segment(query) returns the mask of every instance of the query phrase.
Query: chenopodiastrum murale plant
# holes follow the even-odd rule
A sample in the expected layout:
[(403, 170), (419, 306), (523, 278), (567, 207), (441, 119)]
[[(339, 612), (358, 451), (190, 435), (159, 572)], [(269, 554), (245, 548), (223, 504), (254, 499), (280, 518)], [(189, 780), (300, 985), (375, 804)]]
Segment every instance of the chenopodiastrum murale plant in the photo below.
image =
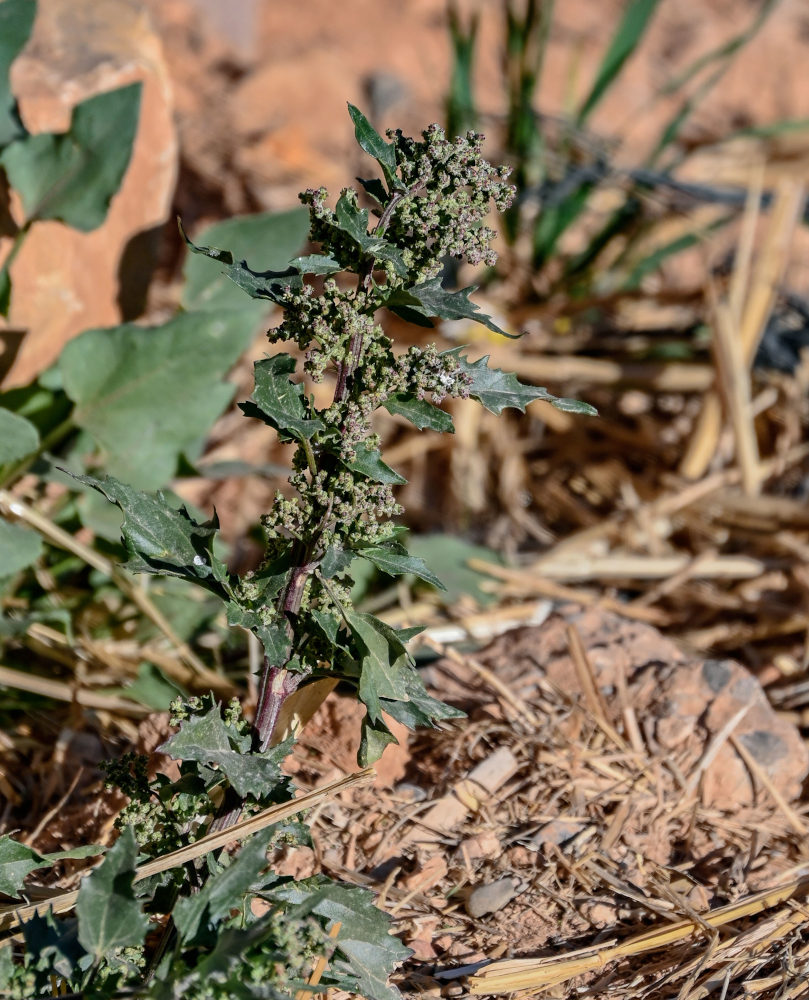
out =
[[(237, 701), (223, 708), (211, 698), (177, 702), (171, 720), (179, 729), (160, 749), (179, 761), (179, 778), (148, 774), (144, 759), (130, 755), (108, 765), (108, 776), (130, 799), (117, 821), (123, 832), (101, 863), (82, 881), (71, 917), (42, 909), (22, 920), (0, 916), (0, 928), (16, 923), (24, 944), (0, 948), (0, 986), (14, 997), (48, 995), (56, 981), (75, 996), (230, 997), (287, 997), (309, 984), (309, 992), (335, 986), (378, 1000), (394, 1000), (387, 976), (407, 955), (368, 891), (318, 877), (300, 882), (273, 872), (267, 850), (309, 838), (305, 824), (287, 819), (264, 826), (232, 856), (208, 849), (174, 862), (172, 853), (221, 832), (291, 801), (295, 790), (279, 769), (292, 740), (279, 741), (279, 712), (295, 690), (322, 677), (337, 679), (365, 705), (359, 760), (371, 764), (393, 739), (384, 715), (415, 729), (463, 714), (427, 694), (407, 647), (419, 628), (396, 629), (352, 606), (352, 569), (363, 559), (390, 576), (410, 574), (438, 588), (442, 583), (422, 560), (407, 554), (394, 488), (406, 481), (382, 459), (372, 419), (380, 407), (434, 432), (452, 432), (452, 417), (438, 405), (448, 397), (475, 399), (494, 413), (542, 399), (566, 411), (593, 412), (585, 403), (555, 397), (489, 365), (487, 356), (471, 362), (462, 347), (441, 351), (433, 344), (398, 351), (378, 319), (384, 309), (425, 328), (435, 319), (471, 319), (507, 337), (469, 298), (473, 288), (447, 290), (441, 281), (446, 257), (494, 266), (493, 230), (485, 224), (491, 205), (504, 212), (513, 196), (506, 169), (491, 166), (481, 155), (482, 136), (473, 132), (451, 140), (434, 124), (417, 141), (393, 130), (383, 139), (359, 110), (349, 105), (358, 143), (377, 163), (381, 174), (342, 191), (333, 208), (324, 188), (304, 192), (317, 252), (294, 259), (283, 272), (256, 271), (226, 250), (186, 243), (193, 253), (205, 255), (251, 296), (279, 306), (283, 318), (268, 334), (271, 345), (294, 345), (295, 354), (277, 350), (256, 363), (254, 396), (240, 408), (295, 445), (288, 492), (279, 492), (262, 522), (266, 548), (259, 568), (240, 577), (213, 552), (218, 520), (200, 522), (161, 495), (144, 494), (110, 477), (76, 476), (121, 507), (129, 571), (187, 578), (222, 599), (229, 623), (251, 631), (262, 645), (263, 661), (255, 718), (246, 720)], [(0, 891), (19, 898), (27, 875), (66, 857), (44, 856), (8, 837), (0, 839)], [(305, 386), (326, 381), (333, 387), (329, 404), (318, 408)]]

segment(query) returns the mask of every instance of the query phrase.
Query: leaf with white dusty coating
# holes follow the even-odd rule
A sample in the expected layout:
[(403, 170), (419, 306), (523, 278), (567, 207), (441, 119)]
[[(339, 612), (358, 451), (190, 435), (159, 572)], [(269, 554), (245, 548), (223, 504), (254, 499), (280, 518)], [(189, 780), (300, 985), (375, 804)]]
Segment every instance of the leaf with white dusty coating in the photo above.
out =
[(597, 411), (589, 404), (575, 400), (555, 397), (543, 387), (530, 386), (520, 382), (514, 374), (488, 367), (488, 355), (474, 362), (470, 361), (460, 353), (464, 348), (455, 348), (443, 354), (455, 357), (459, 365), (459, 370), (471, 378), (469, 394), (493, 413), (500, 414), (504, 408), (511, 407), (524, 412), (527, 405), (536, 400), (542, 400), (550, 403), (556, 408), (564, 411), (597, 416)]
[(184, 508), (173, 509), (160, 491), (155, 495), (141, 492), (109, 476), (100, 479), (68, 473), (73, 478), (96, 489), (123, 511), (122, 540), (130, 559), (124, 566), (133, 572), (182, 577), (198, 584), (225, 600), (229, 597), (230, 589), (226, 566), (212, 553), (213, 541), (218, 529), (217, 519), (204, 523), (197, 523)]
[(226, 725), (222, 720), (219, 707), (215, 705), (204, 715), (194, 717), (182, 723), (179, 732), (158, 748), (159, 752), (165, 753), (176, 759), (191, 760), (210, 765), (215, 764), (221, 769), (236, 792), (243, 798), (251, 794), (258, 798), (268, 794), (282, 779), (280, 765), (290, 749), (289, 740), (266, 752), (256, 753), (244, 753), (232, 747)]

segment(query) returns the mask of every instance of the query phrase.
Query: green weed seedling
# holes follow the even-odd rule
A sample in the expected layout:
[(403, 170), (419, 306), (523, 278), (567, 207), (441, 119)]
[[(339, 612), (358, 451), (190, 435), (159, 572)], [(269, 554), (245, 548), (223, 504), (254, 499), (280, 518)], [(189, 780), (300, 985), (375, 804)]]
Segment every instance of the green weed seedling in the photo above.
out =
[[(0, 992), (11, 997), (49, 996), (55, 982), (75, 997), (286, 998), (305, 988), (317, 960), (328, 959), (316, 990), (337, 987), (374, 1000), (396, 1000), (387, 977), (408, 955), (368, 891), (319, 876), (299, 882), (272, 872), (268, 849), (309, 840), (305, 822), (288, 818), (253, 834), (234, 855), (215, 850), (176, 862), (165, 856), (276, 805), (293, 802), (294, 788), (280, 770), (292, 740), (278, 741), (279, 711), (295, 690), (322, 677), (336, 678), (366, 706), (358, 762), (370, 765), (393, 740), (385, 715), (409, 727), (432, 726), (462, 713), (428, 695), (407, 649), (418, 629), (397, 630), (351, 606), (350, 584), (359, 559), (392, 576), (411, 574), (438, 588), (442, 584), (422, 560), (407, 553), (393, 490), (405, 480), (384, 462), (371, 420), (380, 406), (422, 429), (451, 433), (452, 417), (437, 405), (447, 397), (473, 398), (495, 413), (542, 399), (571, 412), (593, 412), (585, 403), (554, 397), (456, 349), (441, 352), (433, 345), (397, 352), (376, 317), (383, 308), (423, 327), (436, 318), (469, 318), (502, 333), (469, 299), (473, 288), (446, 290), (439, 279), (446, 256), (493, 265), (492, 230), (484, 224), (491, 201), (502, 212), (513, 198), (506, 171), (482, 159), (480, 134), (449, 140), (438, 125), (426, 129), (420, 142), (391, 131), (385, 141), (357, 108), (349, 105), (358, 143), (377, 162), (381, 175), (359, 181), (374, 209), (361, 208), (358, 191), (343, 189), (333, 209), (324, 188), (303, 193), (317, 252), (294, 258), (283, 271), (256, 271), (227, 250), (188, 244), (189, 250), (210, 260), (212, 281), (223, 271), (250, 296), (280, 306), (284, 320), (268, 332), (271, 344), (291, 343), (296, 353), (275, 352), (256, 363), (254, 396), (240, 408), (295, 445), (289, 494), (279, 494), (262, 520), (266, 549), (259, 569), (238, 578), (215, 554), (218, 519), (201, 522), (160, 494), (144, 493), (111, 477), (77, 476), (121, 508), (128, 571), (185, 578), (222, 601), (230, 624), (253, 632), (264, 651), (256, 717), (249, 722), (236, 700), (223, 707), (211, 697), (176, 700), (171, 713), (177, 732), (160, 748), (179, 764), (179, 777), (148, 776), (145, 758), (130, 755), (108, 765), (107, 776), (129, 799), (119, 818), (120, 837), (81, 883), (72, 913), (28, 913), (0, 952)], [(6, 836), (0, 840), (0, 891), (20, 901), (27, 875), (54, 862)], [(333, 383), (333, 401), (319, 409), (305, 385), (326, 380)]]

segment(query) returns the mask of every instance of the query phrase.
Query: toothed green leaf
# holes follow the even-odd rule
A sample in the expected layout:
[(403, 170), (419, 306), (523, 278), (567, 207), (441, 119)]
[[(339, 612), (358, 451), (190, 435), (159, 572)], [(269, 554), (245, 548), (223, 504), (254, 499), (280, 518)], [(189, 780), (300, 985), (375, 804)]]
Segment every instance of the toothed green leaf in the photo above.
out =
[(321, 561), (319, 569), (324, 578), (330, 579), (336, 575), (345, 571), (350, 566), (355, 554), (339, 545), (333, 545), (328, 547)]
[(290, 641), (286, 630), (281, 619), (276, 622), (267, 622), (266, 617), (260, 608), (251, 608), (245, 607), (244, 602), (231, 601), (227, 606), (227, 616), (228, 624), (232, 626), (240, 626), (253, 632), (261, 643), (269, 665), (278, 666), (286, 662), (290, 647)]
[[(360, 745), (357, 756), (358, 764), (363, 767), (371, 766), (379, 760), (389, 744), (398, 744), (398, 741), (382, 719), (374, 721), (367, 714), (363, 719), (361, 725), (361, 732)], [(391, 704), (399, 704), (395, 702)]]
[[(272, 295), (259, 294), (252, 303), (244, 294), (245, 289), (237, 279), (240, 275), (248, 285), (256, 276), (247, 266), (246, 261), (259, 262), (267, 275), (285, 274), (294, 278), (291, 267), (298, 269), (296, 260), (289, 261), (304, 247), (308, 231), (308, 213), (304, 207), (287, 211), (239, 216), (214, 223), (200, 231), (196, 238), (200, 246), (191, 243), (180, 225), (180, 230), (191, 253), (186, 257), (183, 267), (184, 284), (181, 301), (184, 308), (190, 311), (218, 311), (224, 309), (248, 309), (248, 323), (253, 331), (286, 279), (256, 278), (256, 289), (264, 288), (269, 284), (273, 290)], [(229, 250), (216, 250), (225, 246)], [(226, 268), (216, 267), (217, 262)]]
[(46, 867), (48, 863), (42, 855), (26, 845), (14, 840), (9, 835), (5, 835), (0, 838), (0, 893), (15, 898), (20, 896), (25, 879), (29, 873), (41, 867)]
[(293, 382), (287, 377), (295, 371), (296, 361), (288, 354), (278, 354), (254, 363), (255, 386), (253, 392), (254, 403), (239, 403), (240, 408), (246, 415), (257, 417), (284, 435), (298, 440), (309, 439), (316, 433), (325, 429), (320, 418), (306, 416), (309, 412), (305, 399), (302, 385)]
[(544, 388), (531, 386), (521, 383), (513, 373), (508, 373), (488, 367), (488, 355), (474, 362), (470, 361), (460, 353), (464, 348), (456, 348), (444, 353), (457, 358), (460, 370), (470, 377), (469, 395), (480, 402), (493, 413), (500, 414), (504, 408), (511, 407), (524, 412), (527, 405), (536, 400), (541, 400), (551, 403), (554, 407), (564, 411), (590, 415), (596, 415), (597, 411), (589, 404), (574, 400), (555, 397)]
[(373, 563), (379, 570), (392, 576), (411, 574), (441, 590), (446, 589), (437, 576), (430, 571), (424, 561), (417, 557), (409, 555), (405, 552), (399, 552), (392, 548), (378, 547), (368, 547), (357, 551), (359, 555)]
[(214, 929), (237, 907), (243, 905), (245, 895), (267, 864), (267, 847), (274, 835), (273, 827), (269, 827), (257, 833), (246, 842), (230, 864), (208, 880), (199, 892), (178, 900), (172, 914), (182, 944), (192, 943), (201, 930)]
[(364, 114), (356, 107), (349, 103), (348, 110), (354, 124), (357, 142), (364, 151), (376, 159), (382, 169), (386, 180), (391, 189), (396, 185), (396, 162), (394, 146), (384, 140), (374, 128)]
[(355, 203), (355, 194), (344, 192), (339, 199), (335, 207), (334, 221), (328, 224), (349, 237), (363, 254), (372, 256), (377, 260), (390, 262), (399, 276), (404, 278), (407, 274), (407, 269), (398, 247), (381, 236), (376, 236), (368, 232), (368, 209), (361, 209)]
[(409, 658), (404, 646), (391, 629), (373, 616), (346, 610), (346, 619), (358, 645), (361, 655), (359, 691), (360, 698), (367, 707), (370, 721), (375, 724), (381, 717), (381, 698), (393, 700), (408, 700), (405, 673), (409, 666)]
[(340, 270), (340, 265), (334, 258), (328, 255), (315, 254), (311, 255), (298, 257), (290, 261), (290, 266), (302, 274), (309, 274), (327, 276)]
[(420, 677), (414, 668), (405, 675), (405, 688), (408, 694), (409, 701), (390, 701), (382, 699), (381, 703), (384, 711), (409, 729), (415, 730), (421, 727), (434, 727), (438, 721), (465, 718), (465, 713), (429, 695)]
[(226, 567), (213, 553), (213, 541), (219, 527), (216, 516), (209, 522), (197, 523), (184, 508), (174, 509), (160, 491), (153, 495), (136, 490), (110, 476), (100, 479), (68, 473), (76, 480), (94, 488), (123, 511), (122, 540), (129, 557), (125, 567), (133, 572), (182, 577), (198, 584), (225, 600), (229, 597), (230, 586)]
[(283, 743), (266, 752), (246, 753), (232, 747), (228, 730), (222, 719), (219, 707), (215, 705), (204, 715), (194, 717), (182, 723), (179, 732), (159, 747), (159, 751), (180, 760), (193, 760), (203, 764), (218, 765), (238, 795), (244, 798), (251, 794), (258, 798), (269, 794), (282, 779), (280, 765), (290, 749), (290, 741)]
[(255, 271), (247, 265), (246, 260), (236, 260), (232, 252), (218, 247), (198, 245), (191, 241), (178, 220), (181, 235), (190, 251), (195, 254), (212, 259), (225, 269), (221, 272), (252, 298), (266, 300), (273, 303), (281, 302), (288, 289), (299, 289), (303, 287), (301, 272), (291, 267), (280, 270)]
[(422, 283), (405, 289), (397, 289), (387, 298), (385, 305), (392, 311), (410, 320), (413, 313), (426, 318), (438, 318), (450, 320), (470, 319), (481, 324), (491, 331), (512, 339), (518, 339), (518, 335), (512, 335), (497, 326), (489, 316), (481, 312), (478, 306), (468, 298), (476, 289), (476, 285), (454, 292), (442, 288), (440, 276)]
[(143, 944), (149, 923), (135, 896), (133, 885), (138, 848), (132, 828), (127, 827), (107, 854), (101, 864), (82, 880), (76, 904), (76, 912), (78, 919), (78, 939), (84, 949), (98, 960), (105, 958), (116, 949)]

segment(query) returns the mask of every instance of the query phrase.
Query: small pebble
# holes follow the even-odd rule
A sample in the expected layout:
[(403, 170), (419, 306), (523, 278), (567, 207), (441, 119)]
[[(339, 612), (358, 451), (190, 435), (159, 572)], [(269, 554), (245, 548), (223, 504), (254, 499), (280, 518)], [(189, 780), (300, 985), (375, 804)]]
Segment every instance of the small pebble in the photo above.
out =
[(517, 893), (517, 885), (514, 879), (507, 877), (497, 881), (479, 886), (471, 892), (466, 902), (466, 912), (473, 917), (479, 917), (489, 913), (497, 912), (510, 902)]
[(394, 796), (403, 799), (408, 802), (421, 802), (427, 798), (427, 791), (419, 786), (406, 782), (401, 782), (394, 787), (393, 792)]

